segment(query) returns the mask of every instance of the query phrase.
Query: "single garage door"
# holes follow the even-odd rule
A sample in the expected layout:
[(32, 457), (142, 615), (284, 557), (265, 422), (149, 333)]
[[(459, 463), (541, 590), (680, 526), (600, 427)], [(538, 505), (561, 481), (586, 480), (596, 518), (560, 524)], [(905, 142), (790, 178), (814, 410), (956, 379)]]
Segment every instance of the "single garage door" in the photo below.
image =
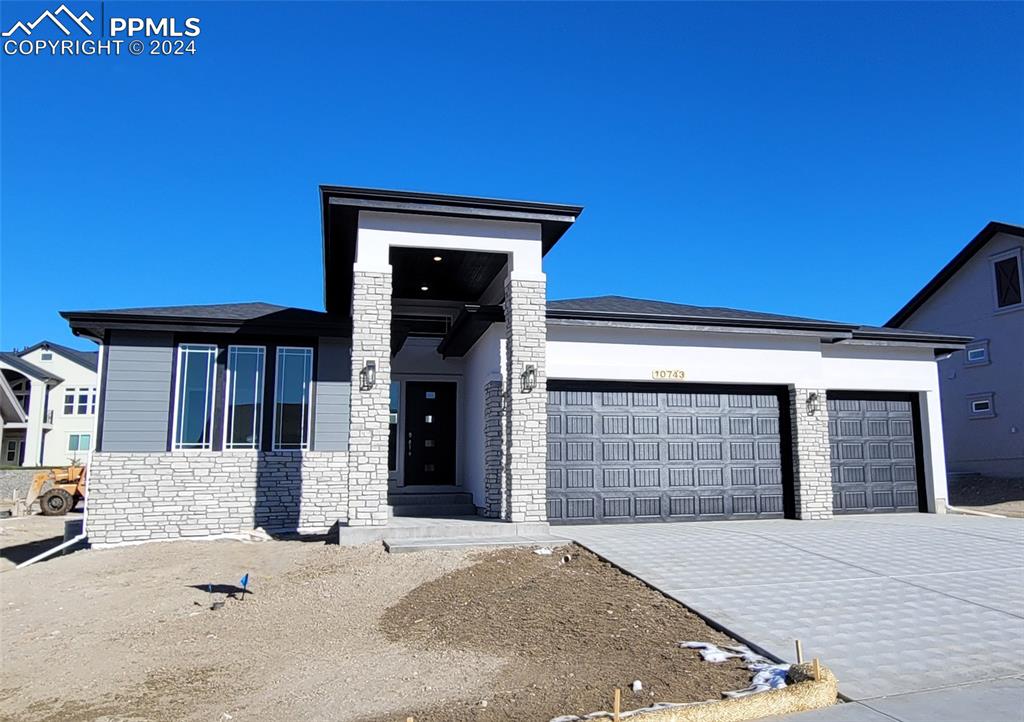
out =
[(869, 394), (850, 392), (828, 392), (828, 402), (834, 508), (835, 513), (859, 513), (920, 511), (924, 495), (921, 490), (920, 443), (918, 416), (914, 399), (908, 394)]
[(548, 422), (548, 518), (555, 523), (773, 518), (784, 516), (784, 464), (780, 416), (782, 410), (781, 391), (761, 388), (631, 385), (553, 381), (549, 383)]

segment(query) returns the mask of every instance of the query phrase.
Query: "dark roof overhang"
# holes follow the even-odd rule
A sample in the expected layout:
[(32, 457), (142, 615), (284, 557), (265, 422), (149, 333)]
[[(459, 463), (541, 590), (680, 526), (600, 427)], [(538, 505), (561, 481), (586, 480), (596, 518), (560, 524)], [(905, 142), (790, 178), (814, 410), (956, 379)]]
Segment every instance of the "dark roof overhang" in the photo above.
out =
[(316, 335), (347, 338), (351, 336), (351, 319), (338, 317), (322, 312), (305, 309), (274, 306), (269, 303), (238, 304), (92, 311), (63, 311), (59, 314), (68, 321), (74, 334), (102, 342), (108, 330), (121, 330), (288, 336)]
[(711, 326), (738, 328), (796, 330), (822, 332), (827, 335), (835, 335), (839, 337), (848, 337), (857, 326), (823, 321), (799, 320), (755, 319), (729, 316), (656, 314), (608, 312), (548, 308), (547, 319), (569, 319), (624, 322), (629, 323), (680, 325), (705, 327)]
[(494, 323), (505, 321), (504, 307), (497, 305), (467, 305), (460, 312), (453, 323), (451, 328), (436, 349), (444, 358), (464, 356), (490, 327)]
[(916, 294), (890, 319), (884, 325), (888, 327), (899, 327), (906, 321), (925, 303), (962, 267), (985, 245), (997, 234), (1004, 233), (1024, 238), (1024, 226), (993, 221), (989, 223), (958, 253)]
[(2, 352), (0, 355), (0, 360), (19, 372), (42, 381), (49, 384), (56, 384), (62, 382), (63, 378), (49, 372), (21, 358), (18, 354), (11, 352)]
[(575, 221), (583, 210), (583, 206), (465, 196), (328, 185), (320, 185), (323, 243), (324, 296), (326, 310), (339, 315), (350, 315), (352, 266), (354, 261), (359, 210), (367, 210), (384, 212), (540, 223), (543, 253), (547, 253)]

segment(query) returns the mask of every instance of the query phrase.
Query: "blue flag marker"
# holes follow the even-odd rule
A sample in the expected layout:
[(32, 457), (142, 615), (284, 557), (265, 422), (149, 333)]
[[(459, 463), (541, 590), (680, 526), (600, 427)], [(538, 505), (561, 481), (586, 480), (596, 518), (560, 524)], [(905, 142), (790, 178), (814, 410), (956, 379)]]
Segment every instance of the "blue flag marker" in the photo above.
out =
[(247, 590), (247, 586), (249, 581), (249, 575), (247, 572), (240, 581), (240, 584), (242, 588), (242, 592), (241, 599), (244, 600), (244, 596)]

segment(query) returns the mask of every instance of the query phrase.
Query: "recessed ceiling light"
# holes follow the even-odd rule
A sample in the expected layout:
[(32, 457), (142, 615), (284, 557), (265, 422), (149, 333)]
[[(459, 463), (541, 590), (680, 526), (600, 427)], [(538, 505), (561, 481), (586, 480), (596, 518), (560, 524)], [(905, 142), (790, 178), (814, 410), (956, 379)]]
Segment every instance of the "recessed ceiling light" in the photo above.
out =
[(434, 256), (433, 259), (433, 261), (438, 262), (442, 261), (442, 257), (440, 256)]
[(429, 287), (427, 286), (421, 286), (420, 289), (421, 291), (425, 292), (429, 290)]

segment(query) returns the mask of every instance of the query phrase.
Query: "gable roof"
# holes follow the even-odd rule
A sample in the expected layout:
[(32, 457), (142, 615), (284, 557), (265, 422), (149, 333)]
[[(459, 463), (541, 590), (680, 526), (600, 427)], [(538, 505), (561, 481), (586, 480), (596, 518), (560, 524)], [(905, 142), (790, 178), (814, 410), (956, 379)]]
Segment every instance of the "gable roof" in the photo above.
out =
[(240, 303), (71, 311), (63, 311), (59, 314), (68, 321), (74, 333), (102, 340), (105, 331), (111, 329), (123, 329), (157, 331), (185, 330), (222, 333), (250, 332), (283, 335), (300, 335), (308, 333), (327, 335), (348, 336), (352, 330), (350, 320), (319, 311), (275, 305), (263, 302)]
[(885, 327), (899, 327), (907, 320), (925, 303), (983, 247), (997, 234), (1004, 233), (1024, 238), (1024, 226), (1000, 222), (991, 221), (958, 253), (915, 295), (890, 319), (886, 322)]
[(23, 359), (17, 354), (13, 352), (0, 352), (0, 360), (16, 370), (28, 376), (47, 382), (60, 383), (63, 379)]
[(729, 308), (697, 306), (619, 296), (594, 297), (552, 301), (547, 303), (547, 317), (633, 323), (653, 323), (724, 326), (757, 329), (775, 329), (820, 332), (835, 341), (850, 339), (886, 342), (921, 343), (938, 348), (963, 347), (971, 338), (889, 328), (884, 328)]
[(29, 353), (41, 348), (45, 350), (53, 350), (68, 359), (86, 368), (95, 372), (98, 368), (98, 351), (82, 351), (49, 341), (44, 340), (19, 352), (18, 356), (23, 357)]
[(27, 423), (27, 415), (24, 409), (17, 399), (6, 377), (0, 372), (0, 419), (5, 423)]

